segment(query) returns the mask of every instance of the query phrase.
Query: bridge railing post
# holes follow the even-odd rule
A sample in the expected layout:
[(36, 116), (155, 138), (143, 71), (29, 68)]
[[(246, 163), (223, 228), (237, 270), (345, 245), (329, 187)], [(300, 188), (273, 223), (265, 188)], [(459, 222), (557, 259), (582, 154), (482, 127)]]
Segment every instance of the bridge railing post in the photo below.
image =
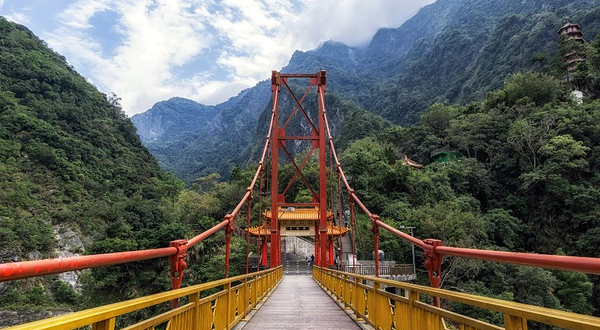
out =
[(249, 306), (251, 306), (251, 303), (249, 303), (250, 299), (250, 291), (248, 288), (248, 278), (246, 277), (243, 282), (243, 302), (242, 309), (243, 307), (242, 314), (243, 312), (242, 320), (246, 321), (247, 319), (247, 311)]
[(344, 308), (349, 310), (350, 306), (351, 299), (350, 292), (350, 280), (348, 275), (344, 274), (343, 277), (343, 296)]
[(226, 315), (225, 319), (226, 325), (226, 329), (229, 330), (231, 324), (231, 320), (230, 316), (232, 311), (232, 306), (231, 299), (232, 301), (231, 292), (232, 292), (231, 287), (231, 282), (229, 282), (225, 284), (226, 296)]
[(92, 330), (114, 330), (115, 328), (116, 319), (114, 318), (110, 318), (110, 319), (99, 321), (95, 323), (92, 324)]
[(382, 296), (380, 295), (381, 283), (377, 282), (373, 282), (373, 292), (372, 299), (369, 299), (370, 306), (369, 307), (369, 318), (372, 322), (373, 324), (378, 325), (380, 321), (380, 313), (381, 311), (379, 301)]
[(506, 330), (527, 330), (528, 328), (526, 319), (521, 317), (505, 314), (504, 317), (504, 326)]
[(199, 302), (200, 292), (192, 293), (189, 297), (189, 301), (190, 303), (194, 303), (194, 306), (192, 310), (191, 329), (198, 329), (199, 327), (200, 317), (200, 313)]
[(419, 302), (419, 293), (415, 291), (409, 291), (411, 290), (407, 291), (407, 292), (409, 300), (409, 309), (410, 325), (410, 329), (413, 330), (419, 330), (418, 324), (417, 313), (417, 307), (415, 305), (416, 302)]
[(259, 275), (255, 275), (253, 278), (252, 285), (252, 289), (253, 301), (253, 305), (252, 309), (257, 311), (258, 301), (259, 288), (259, 284), (260, 278), (259, 280)]
[[(432, 249), (428, 251), (425, 251), (425, 255), (426, 259), (425, 264), (425, 268), (427, 269), (430, 281), (432, 287), (436, 288), (440, 288), (441, 278), (441, 268), (443, 257), (444, 256), (436, 252), (436, 247), (444, 245), (441, 240), (431, 239), (425, 239), (424, 243), (432, 247)], [(440, 297), (433, 297), (433, 306), (440, 307)]]

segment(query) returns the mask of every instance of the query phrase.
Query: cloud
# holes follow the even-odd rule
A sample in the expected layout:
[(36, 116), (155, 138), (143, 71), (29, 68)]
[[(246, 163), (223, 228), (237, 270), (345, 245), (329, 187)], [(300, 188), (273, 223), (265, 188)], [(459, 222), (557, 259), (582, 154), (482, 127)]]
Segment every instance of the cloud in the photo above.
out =
[[(285, 66), (294, 50), (309, 50), (330, 39), (341, 41), (354, 46), (366, 44), (379, 27), (395, 27), (414, 14), (422, 6), (434, 0), (416, 0), (411, 2), (382, 0), (346, 0), (330, 1), (308, 0), (77, 0), (57, 15), (58, 26), (43, 36), (54, 49), (65, 55), (69, 62), (105, 92), (114, 92), (121, 97), (124, 110), (130, 115), (144, 111), (158, 101), (175, 96), (188, 97), (206, 104), (216, 104), (269, 77), (270, 71)], [(107, 53), (107, 44), (92, 34), (94, 16), (104, 12), (114, 13), (118, 19), (111, 32), (116, 36), (116, 47)]]
[(435, 1), (432, 0), (395, 1), (383, 0), (374, 0), (370, 1), (358, 0), (316, 1), (309, 0), (306, 3), (306, 10), (300, 14), (297, 25), (294, 29), (303, 31), (304, 39), (308, 38), (307, 43), (315, 39), (340, 41), (351, 46), (361, 46), (368, 42), (378, 29), (384, 27), (396, 27), (417, 13), (420, 8)]
[[(16, 12), (11, 12), (10, 14), (4, 15), (5, 18), (10, 21), (20, 24), (25, 25), (31, 22), (28, 16), (22, 13)], [(0, 7), (2, 7), (2, 3), (0, 1)]]
[[(130, 114), (145, 110), (158, 100), (180, 94), (186, 96), (190, 94), (186, 87), (178, 83), (172, 73), (173, 68), (183, 65), (204, 48), (208, 46), (211, 36), (205, 33), (203, 24), (189, 10), (191, 6), (184, 1), (112, 1), (82, 0), (74, 3), (59, 15), (62, 24), (46, 38), (48, 43), (59, 52), (64, 53), (76, 68), (85, 68), (86, 76), (103, 90), (116, 92), (122, 99), (124, 110)], [(111, 56), (104, 56), (102, 50), (103, 45), (90, 38), (88, 31), (91, 27), (89, 21), (97, 12), (114, 11), (119, 15), (119, 24), (113, 28), (122, 38)]]

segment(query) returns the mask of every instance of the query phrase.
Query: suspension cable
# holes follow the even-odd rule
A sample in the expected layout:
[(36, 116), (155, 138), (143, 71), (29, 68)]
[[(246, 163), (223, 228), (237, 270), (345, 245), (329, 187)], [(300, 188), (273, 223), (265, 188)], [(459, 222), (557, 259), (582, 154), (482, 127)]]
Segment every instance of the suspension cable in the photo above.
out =
[(356, 233), (355, 226), (354, 211), (355, 213), (354, 206), (354, 201), (350, 196), (349, 198), (350, 216), (351, 220), (352, 232), (352, 247), (353, 259), (352, 263), (353, 267), (353, 273), (356, 273), (356, 265), (357, 259), (356, 255), (355, 242), (355, 237)]
[(249, 266), (250, 238), (250, 230), (251, 217), (252, 203), (252, 199), (249, 199), (247, 203), (248, 210), (247, 211), (246, 235), (246, 244), (247, 242), (246, 251), (246, 273), (247, 275), (249, 270)]
[(338, 205), (338, 224), (340, 232), (339, 233), (338, 240), (340, 251), (340, 270), (344, 271), (343, 267), (344, 263), (343, 262), (343, 254), (342, 233), (342, 209), (341, 188), (341, 183), (340, 178), (339, 171), (335, 171), (337, 172), (337, 177)]
[(259, 199), (258, 210), (257, 223), (259, 230), (259, 234), (257, 240), (257, 271), (260, 270), (260, 264), (262, 257), (262, 252), (260, 244), (261, 244), (262, 238), (260, 230), (262, 226), (262, 203), (263, 185), (264, 175), (262, 169), (260, 174), (259, 189)]
[[(333, 219), (331, 237), (328, 237), (329, 244), (334, 245), (334, 241), (336, 218), (338, 218), (338, 223), (340, 218), (336, 216), (334, 205), (333, 190), (334, 192), (333, 173), (332, 150), (329, 146), (329, 167), (328, 171), (330, 172), (328, 183), (329, 181), (330, 201), (330, 206), (332, 213)], [(330, 260), (334, 259), (335, 264), (335, 253), (334, 251), (334, 256), (330, 257)], [(330, 250), (335, 251), (335, 247)]]

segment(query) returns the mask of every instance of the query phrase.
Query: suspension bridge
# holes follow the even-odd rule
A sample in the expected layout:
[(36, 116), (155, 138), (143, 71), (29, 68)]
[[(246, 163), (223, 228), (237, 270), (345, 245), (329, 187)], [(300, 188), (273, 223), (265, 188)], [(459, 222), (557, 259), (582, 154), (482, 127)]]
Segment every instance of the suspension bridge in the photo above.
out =
[[(273, 71), (271, 80), (272, 108), (269, 127), (256, 172), (245, 193), (233, 211), (213, 227), (192, 238), (172, 241), (168, 247), (154, 249), (0, 264), (0, 281), (14, 281), (33, 277), (159, 258), (169, 258), (172, 290), (7, 328), (11, 330), (40, 329), (74, 329), (89, 326), (94, 330), (133, 329), (354, 329), (488, 329), (526, 330), (530, 321), (567, 329), (600, 329), (600, 318), (440, 289), (443, 257), (450, 256), (600, 275), (600, 258), (549, 255), (450, 247), (435, 239), (419, 239), (385, 223), (364, 204), (349, 183), (335, 149), (325, 106), (326, 71), (313, 74), (286, 74)], [(424, 251), (425, 263), (431, 286), (422, 286), (380, 277), (379, 252), (379, 237), (381, 229)], [(225, 279), (181, 288), (187, 266), (186, 255), (193, 252), (193, 247), (221, 230), (225, 230)], [(283, 276), (281, 243), (284, 236), (309, 236), (314, 244), (314, 263), (311, 276)], [(374, 275), (365, 275), (356, 271), (354, 235), (356, 211), (364, 213), (370, 221), (374, 248)], [(246, 269), (243, 275), (229, 277), (231, 236), (235, 232), (244, 233), (246, 240)], [(503, 314), (503, 325), (496, 325), (456, 313), (446, 308), (450, 302)], [(296, 180), (301, 180), (311, 194), (311, 202), (299, 203), (285, 201), (286, 193)], [(279, 179), (279, 157), (284, 155), (296, 171), (283, 191)], [(342, 252), (342, 237), (349, 235), (353, 262), (344, 266), (344, 257), (336, 267), (335, 244)], [(314, 153), (318, 159), (318, 187), (313, 187), (302, 171)], [(120, 324), (119, 319), (125, 315), (145, 310), (151, 306), (159, 312), (134, 324)], [(287, 145), (287, 141), (298, 141), (311, 144), (301, 164), (297, 163)], [(303, 120), (311, 135), (288, 136), (286, 130), (292, 120)], [(299, 99), (288, 83), (292, 80), (303, 80), (306, 91)], [(350, 221), (347, 226), (341, 223), (343, 193), (348, 199)], [(306, 97), (317, 94), (316, 121), (304, 103)], [(235, 220), (246, 206), (246, 230), (234, 230)], [(255, 272), (249, 261), (251, 241), (256, 241), (258, 256)], [(291, 111), (285, 113), (279, 97), (282, 90), (292, 101)], [(258, 194), (257, 222), (252, 224), (252, 204)], [(262, 211), (263, 195), (270, 208)]]

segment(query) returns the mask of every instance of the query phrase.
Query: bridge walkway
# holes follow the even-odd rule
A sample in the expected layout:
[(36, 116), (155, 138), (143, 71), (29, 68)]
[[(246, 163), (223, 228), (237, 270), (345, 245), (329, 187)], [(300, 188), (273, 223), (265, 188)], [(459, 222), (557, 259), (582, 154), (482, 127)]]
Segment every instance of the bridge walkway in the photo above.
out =
[(311, 330), (322, 329), (361, 329), (346, 312), (339, 307), (318, 285), (311, 276), (284, 276), (280, 284), (263, 305), (242, 329), (247, 330), (292, 329), (307, 329)]
[(282, 264), (284, 268), (284, 275), (311, 275), (312, 273), (307, 259), (293, 253), (282, 253)]

